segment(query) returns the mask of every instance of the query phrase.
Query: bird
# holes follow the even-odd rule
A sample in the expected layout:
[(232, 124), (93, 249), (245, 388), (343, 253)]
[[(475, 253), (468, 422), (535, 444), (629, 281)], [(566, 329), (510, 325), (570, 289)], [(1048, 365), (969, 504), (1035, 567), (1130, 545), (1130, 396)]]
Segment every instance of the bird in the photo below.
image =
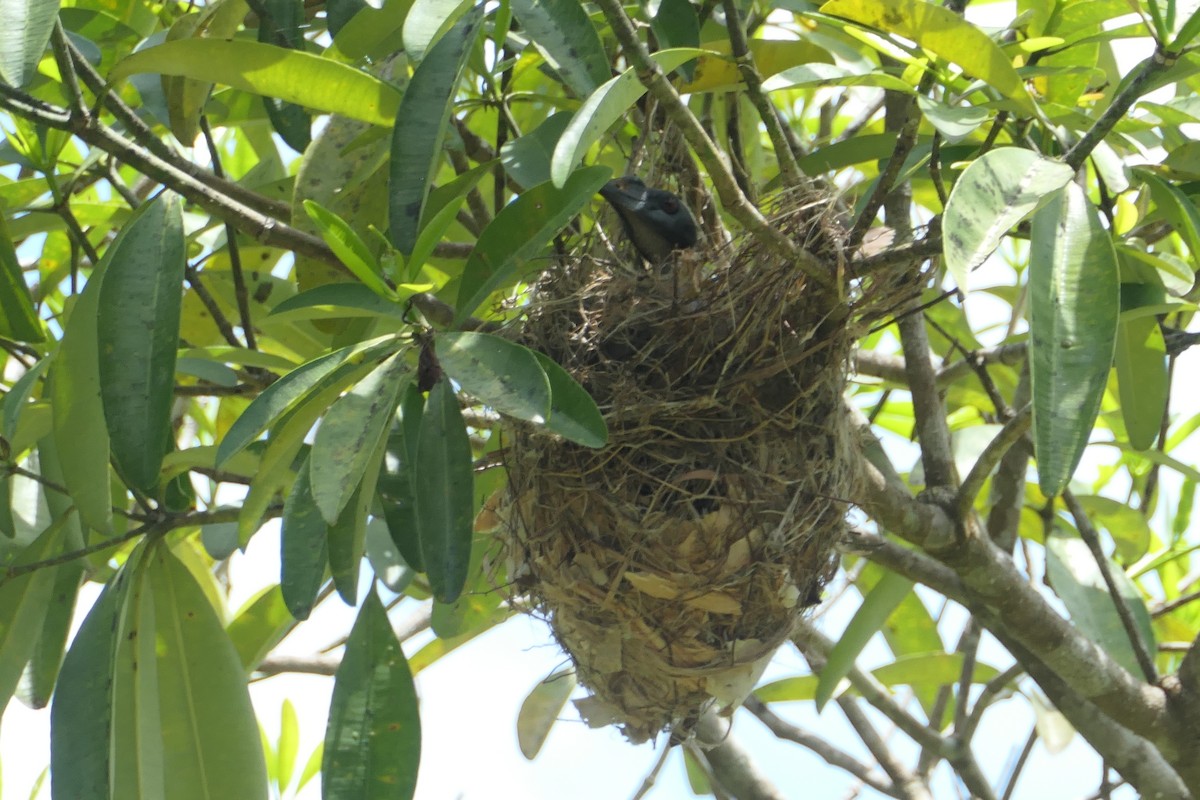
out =
[(666, 190), (647, 187), (643, 181), (635, 176), (625, 176), (611, 180), (600, 189), (599, 193), (617, 212), (627, 236), (643, 259), (654, 265), (662, 263), (676, 250), (692, 248), (697, 242), (698, 233), (696, 223), (691, 213), (678, 196)]

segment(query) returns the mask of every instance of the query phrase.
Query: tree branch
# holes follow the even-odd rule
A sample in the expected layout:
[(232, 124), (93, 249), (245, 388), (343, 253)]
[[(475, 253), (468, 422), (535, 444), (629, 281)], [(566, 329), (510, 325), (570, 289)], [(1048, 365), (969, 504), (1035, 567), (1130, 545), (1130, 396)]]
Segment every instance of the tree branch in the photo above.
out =
[(1134, 75), (1087, 132), (1063, 157), (1064, 162), (1075, 170), (1079, 170), (1088, 156), (1126, 114), (1139, 97), (1143, 94), (1144, 88), (1153, 76), (1170, 68), (1178, 60), (1178, 54), (1164, 52), (1161, 47), (1156, 49), (1152, 56), (1139, 64)]
[(1107, 557), (1100, 544), (1098, 532), (1092, 524), (1085, 511), (1071, 491), (1067, 488), (1062, 496), (1075, 520), (1077, 529), (1087, 545), (1098, 568), (1105, 582), (1108, 592), (1146, 681), (1152, 684), (1159, 679), (1151, 656), (1141, 636), (1131, 610), (1115, 581)]
[(844, 770), (866, 785), (882, 793), (898, 798), (900, 794), (889, 782), (886, 775), (878, 773), (849, 754), (831, 745), (823, 738), (785, 721), (777, 715), (762, 701), (752, 695), (744, 702), (744, 707), (757, 718), (778, 738), (796, 743), (808, 749), (832, 766)]
[(1011, 448), (1020, 442), (1031, 426), (1032, 416), (1032, 404), (1026, 404), (1001, 430), (988, 444), (978, 458), (967, 477), (959, 488), (955, 503), (959, 516), (963, 518), (972, 513), (975, 501), (987, 480)]
[(722, 0), (731, 47), (731, 51), (746, 86), (746, 94), (757, 111), (770, 139), (787, 188), (805, 186), (807, 181), (801, 172), (783, 129), (776, 110), (762, 90), (762, 81), (749, 46), (736, 0)]

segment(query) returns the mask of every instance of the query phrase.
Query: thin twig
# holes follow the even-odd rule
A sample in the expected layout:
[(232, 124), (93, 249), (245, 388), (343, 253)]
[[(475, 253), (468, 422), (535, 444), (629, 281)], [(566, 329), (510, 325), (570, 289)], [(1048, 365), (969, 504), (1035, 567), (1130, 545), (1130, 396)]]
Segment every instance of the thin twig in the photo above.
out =
[(978, 727), (984, 713), (1006, 687), (1024, 673), (1024, 668), (1019, 662), (1014, 664), (988, 682), (984, 687), (972, 708), (969, 715), (961, 728), (956, 728), (955, 735), (961, 741), (969, 743)]
[(1031, 426), (1032, 418), (1032, 404), (1026, 404), (1001, 430), (987, 445), (976, 461), (967, 477), (959, 488), (955, 502), (959, 515), (964, 518), (973, 508), (976, 500), (984, 485), (1010, 448), (1022, 439)]
[(774, 713), (766, 704), (752, 695), (744, 702), (744, 707), (755, 716), (778, 738), (796, 743), (810, 750), (827, 763), (849, 773), (864, 784), (882, 793), (895, 797), (900, 795), (887, 780), (886, 776), (873, 771), (870, 767), (844, 751), (833, 746), (824, 738), (804, 730), (784, 720)]
[[(236, 301), (246, 347), (251, 350), (257, 350), (254, 328), (250, 310), (249, 299), (239, 247), (237, 241), (237, 231), (234, 225), (226, 219), (226, 246), (228, 251)], [(206, 115), (201, 114), (199, 121), (201, 130), (210, 156), (214, 173), (218, 177), (224, 179), (225, 175), (219, 152)]]
[(1064, 491), (1062, 496), (1075, 520), (1077, 529), (1090, 550), (1105, 583), (1122, 625), (1147, 683), (1154, 684), (1158, 679), (1157, 672), (1151, 655), (1139, 631), (1128, 603), (1116, 583), (1111, 570), (1110, 563), (1101, 546), (1098, 532), (1091, 522), (1085, 510), (1069, 489)]
[(200, 271), (190, 263), (185, 269), (185, 276), (199, 300), (205, 307), (217, 328), (227, 343), (233, 347), (242, 348), (242, 343), (237, 337), (235, 331), (217, 302), (201, 281)]
[(1038, 738), (1037, 731), (1035, 727), (1030, 732), (1022, 749), (1006, 780), (1001, 800), (1010, 800), (1014, 791), (1018, 779)]

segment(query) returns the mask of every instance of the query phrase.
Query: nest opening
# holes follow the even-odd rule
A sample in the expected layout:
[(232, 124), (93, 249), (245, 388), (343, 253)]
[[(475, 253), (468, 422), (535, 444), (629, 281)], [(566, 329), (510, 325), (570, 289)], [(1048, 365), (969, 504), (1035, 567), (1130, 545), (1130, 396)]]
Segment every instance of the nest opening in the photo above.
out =
[[(531, 426), (517, 428), (505, 451), (510, 484), (504, 539), (514, 590), (530, 598), (549, 623), (593, 697), (576, 704), (591, 725), (617, 724), (632, 741), (645, 741), (667, 728), (684, 737), (709, 707), (731, 710), (740, 704), (806, 607), (815, 603), (836, 562), (832, 548), (844, 528), (851, 478), (852, 429), (843, 405), (854, 319), (861, 319), (865, 301), (837, 301), (770, 252), (752, 243), (726, 251), (680, 252), (664, 269), (646, 270), (584, 254), (565, 259), (536, 282), (520, 339), (564, 366), (597, 401), (609, 427), (609, 445), (597, 451), (570, 444)], [(841, 232), (830, 221), (822, 198), (792, 196), (775, 213), (773, 222), (837, 271)]]

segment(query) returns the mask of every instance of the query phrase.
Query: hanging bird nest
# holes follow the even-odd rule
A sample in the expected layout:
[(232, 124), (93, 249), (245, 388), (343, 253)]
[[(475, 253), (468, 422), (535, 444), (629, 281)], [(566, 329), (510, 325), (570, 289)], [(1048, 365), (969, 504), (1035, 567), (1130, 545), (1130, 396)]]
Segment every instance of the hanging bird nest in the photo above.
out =
[[(530, 599), (549, 622), (592, 697), (577, 704), (591, 725), (618, 724), (631, 741), (644, 741), (666, 728), (686, 737), (705, 709), (738, 706), (805, 608), (815, 603), (836, 562), (832, 547), (843, 531), (851, 482), (852, 427), (842, 405), (854, 319), (861, 319), (866, 300), (835, 299), (764, 248), (752, 242), (728, 252), (680, 251), (665, 275), (588, 256), (566, 258), (536, 282), (521, 340), (564, 366), (597, 401), (609, 427), (610, 443), (599, 451), (576, 446), (531, 426), (516, 428), (505, 449), (510, 485), (503, 533), (513, 591)], [(839, 231), (830, 221), (825, 200), (811, 196), (785, 198), (772, 223), (828, 263), (831, 277), (837, 275)]]

